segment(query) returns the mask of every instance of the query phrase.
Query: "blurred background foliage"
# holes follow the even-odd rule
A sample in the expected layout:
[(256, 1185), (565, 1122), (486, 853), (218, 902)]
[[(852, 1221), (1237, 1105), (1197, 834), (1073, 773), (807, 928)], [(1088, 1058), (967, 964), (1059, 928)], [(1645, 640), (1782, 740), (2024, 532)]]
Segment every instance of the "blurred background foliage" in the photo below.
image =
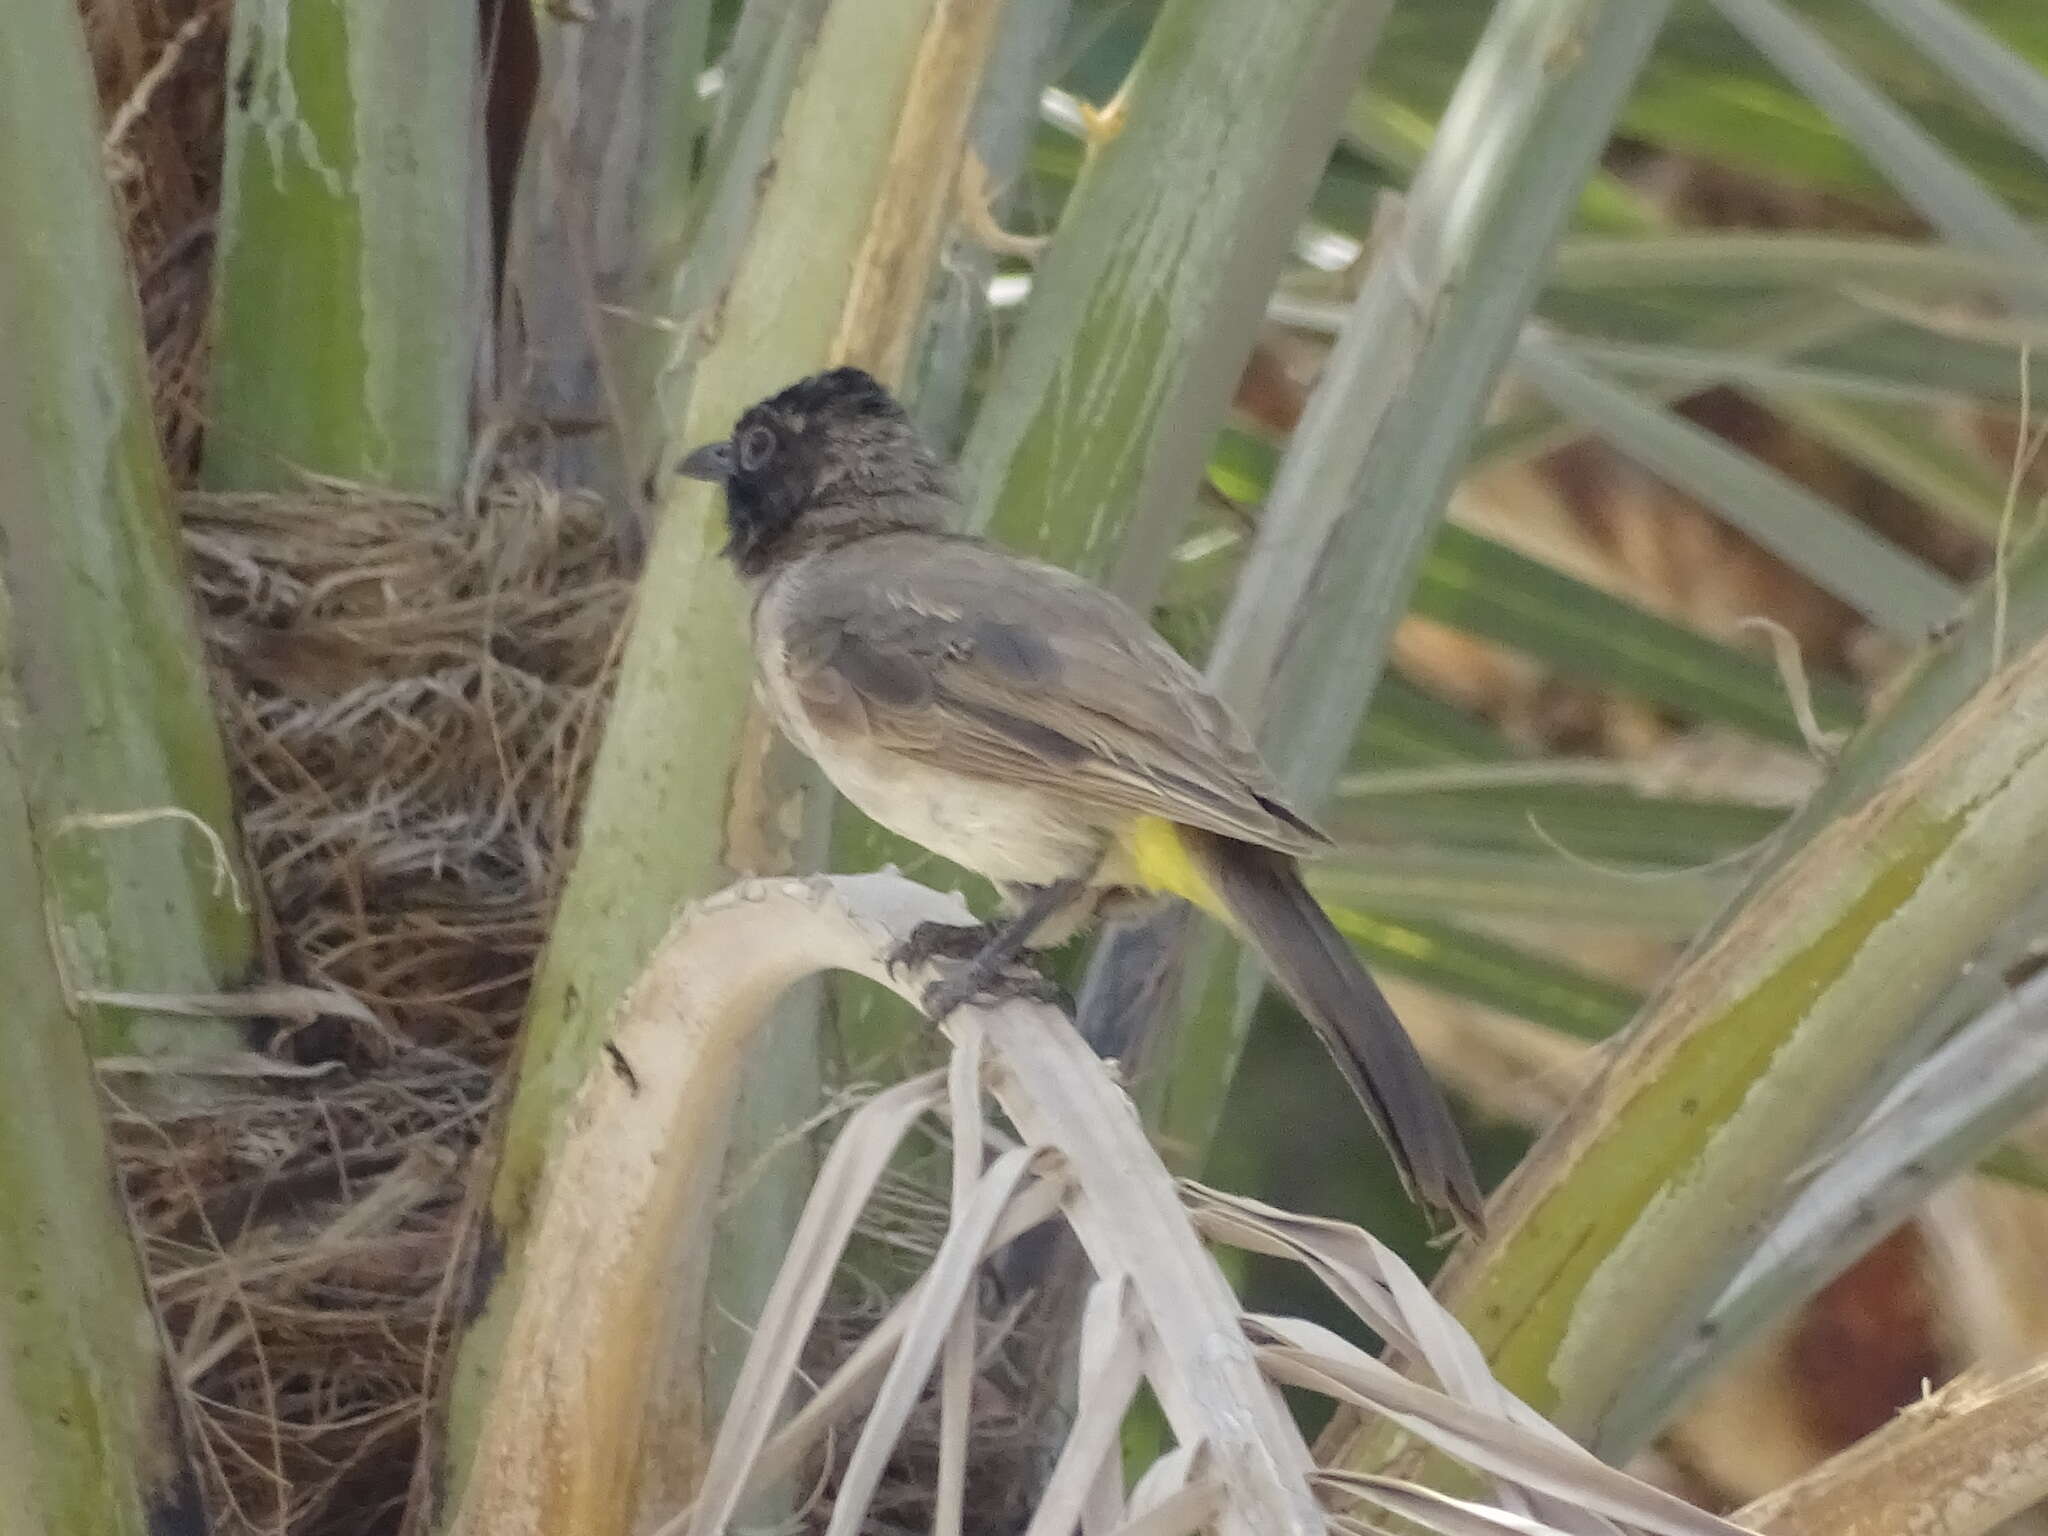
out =
[[(1254, 666), (1232, 675), (1241, 704), (1277, 699), (1270, 730), (1342, 730), (1341, 763), (1277, 747), (1278, 764), (1344, 845), (1316, 878), (1464, 1108), (1488, 1177), (1502, 1177), (1558, 1115), (1689, 943), (1789, 849), (1782, 831), (1972, 599), (2029, 643), (2024, 567), (2043, 504), (2041, 318), (2048, 300), (2048, 12), (2034, 0), (1678, 0), (1637, 67), (1615, 5), (1436, 0), (1209, 9), (1180, 0), (1012, 0), (964, 71), (986, 65), (919, 294), (891, 309), (844, 291), (866, 196), (885, 209), (892, 110), (834, 107), (912, 80), (915, 42), (946, 8), (892, 3), (860, 60), (803, 51), (836, 24), (825, 0), (480, 7), (474, 29), (331, 0), (80, 0), (170, 473), (181, 485), (256, 492), (307, 473), (477, 509), (477, 487), (523, 475), (602, 515), (604, 592), (593, 671), (608, 675), (624, 579), (644, 573), (585, 850), (570, 867), (588, 749), (538, 787), (474, 742), (479, 779), (533, 790), (534, 872), (517, 921), (461, 935), (496, 990), (460, 1028), (418, 1022), (442, 975), (368, 985), (322, 923), (365, 897), (329, 891), (270, 940), (272, 967), (368, 997), (386, 1037), (313, 1050), (367, 1075), (431, 1047), (520, 1105), (493, 1216), (511, 1252), (554, 1111), (596, 1051), (597, 1024), (676, 903), (742, 868), (896, 860), (920, 879), (952, 874), (785, 788), (803, 777), (747, 736), (734, 598), (710, 559), (709, 502), (677, 498), (661, 453), (776, 378), (833, 360), (857, 314), (924, 422), (964, 458), (982, 523), (1123, 586), (1192, 657), (1285, 649), (1305, 624), (1380, 636), (1322, 667), (1369, 706), (1360, 722)], [(1930, 1379), (2048, 1346), (2035, 1133), (2018, 1132), (1987, 1176), (1959, 1182), (1720, 1373), (1659, 1444), (1667, 1475), (1711, 1502), (1740, 1503), (1875, 1427)], [(1213, 1043), (1147, 1070), (1201, 1078), (1147, 1102), (1185, 1166), (1278, 1204), (1360, 1220), (1426, 1268), (1435, 1254), (1341, 1087), (1284, 1005), (1190, 987), (1175, 1036)], [(733, 1157), (751, 1179), (722, 1252), (772, 1262), (803, 1158), (775, 1192), (756, 1164), (817, 1114), (819, 1086), (886, 1079), (932, 1046), (915, 1023), (852, 994), (806, 1004), (760, 1063)], [(389, 1530), (421, 1409), (410, 1389), (367, 1450), (322, 1431), (301, 1487), (236, 1514), (252, 1529)], [(1289, 587), (1259, 562), (1258, 530), (1320, 483), (1362, 537), (1387, 541), (1352, 582)], [(1312, 399), (1349, 337), (1403, 392), (1326, 420)], [(192, 1380), (269, 1427), (220, 1431), (234, 1445), (310, 1406), (248, 1405), (238, 1337)], [(772, 272), (780, 331), (723, 336), (703, 319), (746, 286)], [(833, 262), (804, 263), (805, 207), (748, 194), (781, 176), (833, 203)], [(1288, 1271), (1251, 1261), (1239, 1276), (1253, 1305), (1338, 1319)], [(226, 687), (272, 699), (305, 683), (273, 656)], [(406, 1238), (447, 1242), (458, 1223), (447, 1184)], [(348, 663), (391, 682), (394, 651), (358, 629)], [(1548, 195), (1559, 237), (1534, 240), (1514, 194)], [(1355, 491), (1395, 465), (1413, 507)], [(539, 955), (556, 899), (573, 942)], [(428, 911), (466, 900), (437, 868)], [(425, 1377), (439, 1336), (392, 1368)], [(713, 1281), (741, 1312), (756, 1280)], [(1268, 98), (1311, 59), (1298, 100)], [(1376, 438), (1348, 465), (1346, 431)], [(291, 865), (290, 836), (257, 863)], [(1872, 1063), (1874, 1088), (1911, 1062)]]

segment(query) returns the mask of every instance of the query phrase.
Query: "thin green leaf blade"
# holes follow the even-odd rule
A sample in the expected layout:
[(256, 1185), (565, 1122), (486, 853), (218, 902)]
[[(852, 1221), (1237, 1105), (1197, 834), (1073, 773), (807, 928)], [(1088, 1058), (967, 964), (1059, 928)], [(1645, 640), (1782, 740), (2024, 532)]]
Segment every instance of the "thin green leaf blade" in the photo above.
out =
[(1621, 452), (1706, 503), (1722, 517), (1889, 632), (1913, 642), (1948, 620), (1962, 600), (1953, 584), (1829, 504), (1739, 450), (1572, 359), (1560, 346), (1540, 336), (1529, 336), (1518, 351), (1518, 371), (1564, 411), (1584, 421)]
[(1890, 22), (1912, 45), (1932, 59), (1973, 95), (1977, 102), (2044, 159), (2048, 161), (2048, 78), (2030, 61), (2000, 42), (1998, 38), (1965, 12), (1943, 0), (1864, 0), (1864, 4)]
[(1340, 856), (1319, 862), (1309, 881), (1321, 900), (1398, 917), (1468, 924), (1484, 920), (1633, 932), (1675, 939), (1686, 938), (1726, 900), (1735, 882), (1730, 872), (1591, 866), (1550, 851), (1530, 854), (1426, 848), (1347, 847)]
[[(1633, 693), (1694, 719), (1721, 721), (1791, 745), (1802, 740), (1781, 679), (1772, 666), (1582, 582), (1503, 545), (1453, 525), (1445, 528), (1423, 569), (1414, 597), (1413, 611), (1536, 656), (1580, 680)], [(1853, 724), (1860, 710), (1850, 684), (1823, 674), (1813, 679), (1816, 714), (1826, 729)]]
[(1858, 71), (1843, 60), (1816, 29), (1775, 0), (1713, 0), (1717, 9), (1848, 134), (1908, 202), (1959, 244), (1985, 252), (2023, 268), (2039, 271), (2048, 261), (2048, 249), (2025, 223), (1981, 184), (1968, 167), (1939, 144)]
[(1445, 922), (1396, 916), (1352, 907), (1328, 907), (1332, 922), (1373, 964), (1454, 995), (1508, 1012), (1584, 1040), (1601, 1041), (1626, 1024), (1641, 1002), (1637, 993), (1523, 949)]
[[(1344, 780), (1328, 824), (1339, 835), (1432, 846), (1574, 855), (1585, 861), (1633, 863), (1679, 869), (1715, 864), (1759, 847), (1782, 826), (1789, 808), (1746, 801), (1645, 793), (1623, 782), (1622, 765), (1540, 761), (1358, 774)], [(1574, 783), (1567, 775), (1574, 768), (1609, 770)]]

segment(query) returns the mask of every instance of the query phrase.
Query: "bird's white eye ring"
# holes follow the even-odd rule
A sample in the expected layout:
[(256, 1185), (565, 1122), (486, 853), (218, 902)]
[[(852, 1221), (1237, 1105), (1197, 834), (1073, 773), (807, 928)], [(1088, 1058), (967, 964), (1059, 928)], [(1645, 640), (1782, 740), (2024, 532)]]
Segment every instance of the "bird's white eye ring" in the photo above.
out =
[(777, 446), (775, 435), (770, 429), (759, 425), (747, 428), (740, 436), (737, 446), (739, 467), (745, 472), (752, 472), (760, 468), (773, 454)]

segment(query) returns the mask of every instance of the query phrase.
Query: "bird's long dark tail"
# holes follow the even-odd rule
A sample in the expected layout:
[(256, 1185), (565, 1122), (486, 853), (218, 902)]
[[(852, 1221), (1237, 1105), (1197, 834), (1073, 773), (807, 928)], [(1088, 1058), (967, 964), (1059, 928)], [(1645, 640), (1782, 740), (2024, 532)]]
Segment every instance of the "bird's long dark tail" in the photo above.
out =
[(1258, 950), (1271, 976), (1310, 1022), (1382, 1136), (1412, 1197), (1448, 1211), (1470, 1231), (1483, 1230), (1483, 1199), (1461, 1135), (1436, 1084), (1384, 995), (1303, 883), (1293, 858), (1260, 846), (1183, 826), (1179, 830), (1191, 855), (1240, 934)]

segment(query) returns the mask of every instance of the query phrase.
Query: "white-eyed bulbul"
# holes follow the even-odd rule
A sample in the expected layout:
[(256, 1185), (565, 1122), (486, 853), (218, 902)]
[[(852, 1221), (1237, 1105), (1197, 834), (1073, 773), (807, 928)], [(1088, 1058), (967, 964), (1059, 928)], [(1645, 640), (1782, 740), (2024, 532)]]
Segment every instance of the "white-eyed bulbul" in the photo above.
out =
[[(1303, 884), (1295, 860), (1326, 849), (1330, 840), (1284, 803), (1249, 734), (1195, 672), (1132, 608), (1084, 579), (951, 530), (960, 510), (949, 468), (922, 443), (897, 401), (865, 371), (843, 367), (805, 379), (746, 410), (727, 439), (690, 452), (679, 471), (724, 485), (729, 539), (724, 551), (752, 590), (752, 631), (762, 695), (779, 724), (848, 799), (880, 824), (993, 881), (1014, 916), (998, 935), (967, 929), (980, 947), (968, 990), (976, 990), (1023, 947), (1060, 942), (1111, 899), (1163, 892), (1198, 904), (1247, 939), (1320, 1037), (1389, 1146), (1409, 1192), (1476, 1230), (1483, 1201), (1460, 1134), (1432, 1078), (1381, 992)], [(926, 1005), (939, 1016), (965, 996), (942, 982)]]

